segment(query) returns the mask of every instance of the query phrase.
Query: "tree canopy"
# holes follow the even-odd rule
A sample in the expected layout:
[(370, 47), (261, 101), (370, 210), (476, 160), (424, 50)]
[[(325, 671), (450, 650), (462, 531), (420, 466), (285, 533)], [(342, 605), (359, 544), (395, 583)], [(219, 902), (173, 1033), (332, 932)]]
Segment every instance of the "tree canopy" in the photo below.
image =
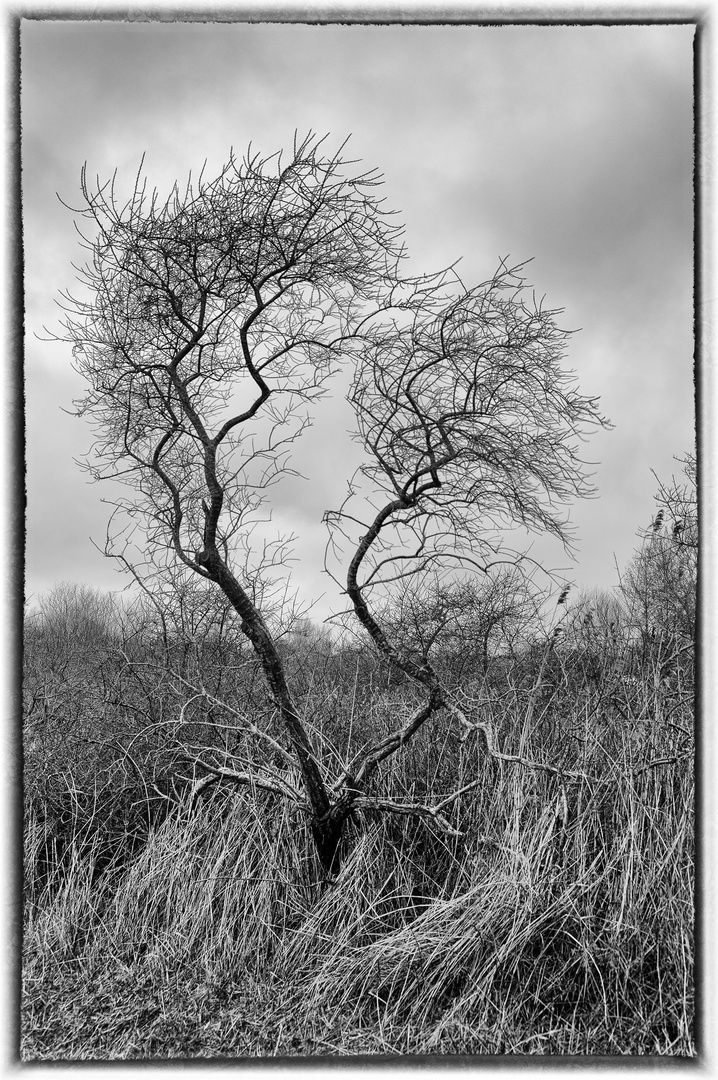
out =
[[(502, 531), (515, 524), (571, 541), (561, 507), (568, 499), (590, 493), (579, 442), (603, 420), (595, 400), (581, 395), (563, 366), (569, 334), (527, 286), (522, 267), (501, 262), (493, 277), (467, 289), (454, 268), (417, 277), (404, 272), (402, 229), (382, 204), (379, 174), (360, 170), (343, 153), (327, 154), (324, 140), (309, 135), (284, 156), (231, 158), (214, 179), (191, 179), (164, 198), (149, 188), (141, 167), (128, 199), (119, 197), (117, 176), (91, 185), (83, 169), (81, 217), (88, 260), (79, 272), (80, 296), (65, 292), (62, 339), (72, 343), (75, 364), (89, 387), (76, 410), (93, 422), (97, 438), (86, 464), (94, 477), (118, 479), (131, 493), (116, 505), (141, 525), (152, 570), (169, 574), (177, 563), (217, 586), (239, 616), (241, 629), (255, 649), (297, 760), (321, 860), (333, 866), (345, 817), (365, 797), (366, 783), (380, 760), (400, 749), (429, 718), (442, 711), (458, 715), (426, 653), (398, 651), (381, 619), (382, 589), (404, 579), (460, 570), (487, 575), (495, 563), (516, 561), (517, 554), (503, 550)], [(343, 554), (342, 586), (358, 619), (381, 653), (424, 688), (428, 695), (411, 718), (329, 781), (297, 708), (263, 607), (268, 577), (286, 558), (284, 545), (252, 544), (252, 527), (273, 482), (291, 469), (289, 450), (310, 419), (308, 411), (341, 363), (354, 370), (348, 397), (366, 456), (343, 507), (326, 513), (333, 552)], [(287, 782), (274, 777), (276, 790), (286, 795)], [(235, 768), (238, 783), (249, 774)]]

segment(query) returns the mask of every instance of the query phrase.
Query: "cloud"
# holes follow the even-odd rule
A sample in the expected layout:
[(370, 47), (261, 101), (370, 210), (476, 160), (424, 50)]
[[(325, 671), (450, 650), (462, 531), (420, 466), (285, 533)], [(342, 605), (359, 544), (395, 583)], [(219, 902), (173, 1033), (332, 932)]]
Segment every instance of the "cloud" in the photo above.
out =
[[(571, 512), (581, 532), (581, 557), (576, 572), (593, 585), (614, 583), (613, 550), (625, 562), (652, 500), (651, 466), (665, 476), (692, 440), (692, 26), (379, 26), (70, 22), (37, 20), (22, 23), (22, 156), (28, 337), (57, 318), (52, 297), (72, 280), (70, 261), (81, 256), (71, 217), (54, 195), (76, 201), (81, 164), (108, 179), (116, 167), (118, 191), (128, 191), (144, 151), (149, 178), (165, 190), (207, 161), (208, 175), (220, 168), (232, 144), (241, 155), (250, 141), (263, 154), (290, 146), (294, 130), (330, 132), (332, 148), (351, 132), (348, 152), (384, 172), (387, 203), (404, 220), (412, 270), (430, 271), (462, 257), (460, 271), (469, 285), (491, 274), (500, 256), (535, 257), (525, 273), (550, 306), (565, 306), (564, 325), (584, 328), (572, 341), (568, 359), (587, 393), (598, 394), (617, 428), (594, 439), (585, 454), (600, 461), (595, 475), (602, 497)], [(85, 543), (88, 532), (102, 540), (106, 514), (97, 487), (87, 487), (71, 461), (88, 446), (88, 429), (60, 412), (79, 392), (66, 347), (33, 342), (28, 348), (28, 586), (33, 591), (55, 576), (107, 580)], [(320, 404), (315, 425), (297, 447), (297, 466), (311, 481), (282, 484), (275, 493), (276, 520), (303, 533), (301, 573), (312, 589), (320, 579), (306, 567), (323, 552), (322, 511), (339, 500), (358, 457), (345, 433), (349, 419), (338, 385), (335, 397)]]

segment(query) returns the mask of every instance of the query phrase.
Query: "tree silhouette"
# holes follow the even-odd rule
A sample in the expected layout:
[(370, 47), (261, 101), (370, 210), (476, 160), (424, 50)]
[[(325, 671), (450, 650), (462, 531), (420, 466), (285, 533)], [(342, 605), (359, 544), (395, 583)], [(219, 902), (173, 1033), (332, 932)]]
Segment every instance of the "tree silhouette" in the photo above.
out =
[[(79, 272), (80, 294), (63, 293), (63, 340), (72, 343), (75, 365), (89, 386), (76, 411), (93, 422), (97, 438), (86, 464), (93, 477), (124, 483), (131, 493), (114, 503), (140, 529), (151, 570), (159, 574), (178, 564), (219, 588), (240, 618), (241, 631), (252, 644), (288, 737), (298, 776), (279, 774), (261, 750), (279, 751), (246, 717), (235, 722), (256, 737), (259, 757), (249, 765), (207, 758), (201, 761), (209, 779), (224, 778), (276, 791), (307, 811), (322, 866), (335, 869), (344, 825), (350, 812), (371, 807), (399, 813), (425, 813), (450, 828), (436, 807), (409, 806), (369, 796), (366, 784), (380, 762), (399, 749), (441, 709), (469, 728), (425, 654), (399, 649), (382, 626), (375, 602), (391, 584), (427, 573), (486, 572), (497, 562), (516, 560), (501, 550), (501, 530), (513, 524), (551, 533), (568, 544), (569, 534), (557, 507), (568, 498), (589, 493), (577, 441), (602, 420), (594, 400), (579, 395), (561, 365), (569, 335), (527, 289), (519, 268), (502, 264), (491, 280), (467, 290), (453, 270), (419, 278), (402, 274), (402, 230), (382, 205), (377, 172), (358, 172), (343, 150), (329, 156), (313, 135), (295, 143), (291, 156), (233, 158), (211, 182), (201, 176), (162, 200), (140, 172), (126, 201), (117, 192), (117, 178), (91, 186), (83, 169), (81, 217), (88, 260)], [(343, 585), (356, 617), (381, 653), (427, 692), (413, 716), (334, 775), (318, 755), (295, 702), (266, 612), (267, 598), (286, 559), (286, 545), (254, 542), (268, 488), (289, 471), (290, 447), (309, 421), (309, 410), (341, 363), (354, 365), (350, 396), (366, 457), (343, 508), (327, 514), (333, 552), (348, 548)]]

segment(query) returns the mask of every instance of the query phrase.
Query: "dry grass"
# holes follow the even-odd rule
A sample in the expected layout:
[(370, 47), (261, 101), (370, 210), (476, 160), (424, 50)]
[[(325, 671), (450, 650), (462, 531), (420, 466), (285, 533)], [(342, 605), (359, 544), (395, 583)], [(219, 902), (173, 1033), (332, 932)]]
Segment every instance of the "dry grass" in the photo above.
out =
[[(57, 881), (28, 892), (24, 941), (23, 1052), (24, 1060), (240, 1057), (309, 1054), (554, 1054), (693, 1055), (693, 776), (685, 735), (692, 729), (692, 699), (652, 679), (637, 684), (616, 683), (612, 692), (559, 694), (548, 703), (518, 690), (484, 710), (503, 752), (559, 765), (580, 775), (562, 780), (541, 770), (486, 758), (478, 742), (461, 743), (438, 723), (386, 768), (380, 782), (387, 792), (432, 796), (482, 776), (483, 782), (454, 807), (464, 839), (448, 838), (410, 817), (363, 817), (354, 827), (350, 851), (335, 882), (323, 881), (303, 821), (275, 797), (219, 792), (195, 810), (167, 818), (126, 865), (99, 871), (100, 852), (76, 841)], [(26, 842), (28, 867), (42, 844), (42, 825), (29, 815)], [(401, 701), (387, 698), (371, 725), (389, 724)], [(360, 718), (350, 715), (346, 725), (356, 734)]]

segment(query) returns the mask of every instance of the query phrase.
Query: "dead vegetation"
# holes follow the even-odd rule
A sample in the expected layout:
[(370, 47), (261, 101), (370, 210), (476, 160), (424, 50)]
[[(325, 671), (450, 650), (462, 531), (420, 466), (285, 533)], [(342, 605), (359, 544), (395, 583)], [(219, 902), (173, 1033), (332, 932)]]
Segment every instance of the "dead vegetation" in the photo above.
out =
[[(315, 854), (305, 814), (272, 793), (216, 787), (147, 821), (142, 838), (107, 813), (108, 791), (96, 806), (76, 797), (53, 867), (47, 842), (51, 818), (28, 805), (23, 998), (24, 1060), (65, 1060), (383, 1054), (693, 1054), (693, 682), (690, 655), (656, 654), (638, 675), (632, 650), (613, 655), (612, 672), (598, 682), (586, 676), (585, 658), (552, 648), (540, 682), (518, 667), (463, 683), (463, 709), (491, 729), (497, 757), (488, 756), (483, 739), (426, 725), (403, 756), (390, 759), (375, 781), (376, 796), (436, 803), (448, 786), (469, 789), (450, 808), (452, 835), (425, 817), (357, 812), (352, 820), (346, 855), (338, 875), (327, 875)], [(394, 727), (397, 713), (411, 708), (409, 687), (391, 684), (375, 697), (368, 717), (352, 681), (331, 683), (331, 665), (318, 659), (301, 704), (322, 744)], [(107, 839), (115, 828), (114, 858), (108, 857)]]

